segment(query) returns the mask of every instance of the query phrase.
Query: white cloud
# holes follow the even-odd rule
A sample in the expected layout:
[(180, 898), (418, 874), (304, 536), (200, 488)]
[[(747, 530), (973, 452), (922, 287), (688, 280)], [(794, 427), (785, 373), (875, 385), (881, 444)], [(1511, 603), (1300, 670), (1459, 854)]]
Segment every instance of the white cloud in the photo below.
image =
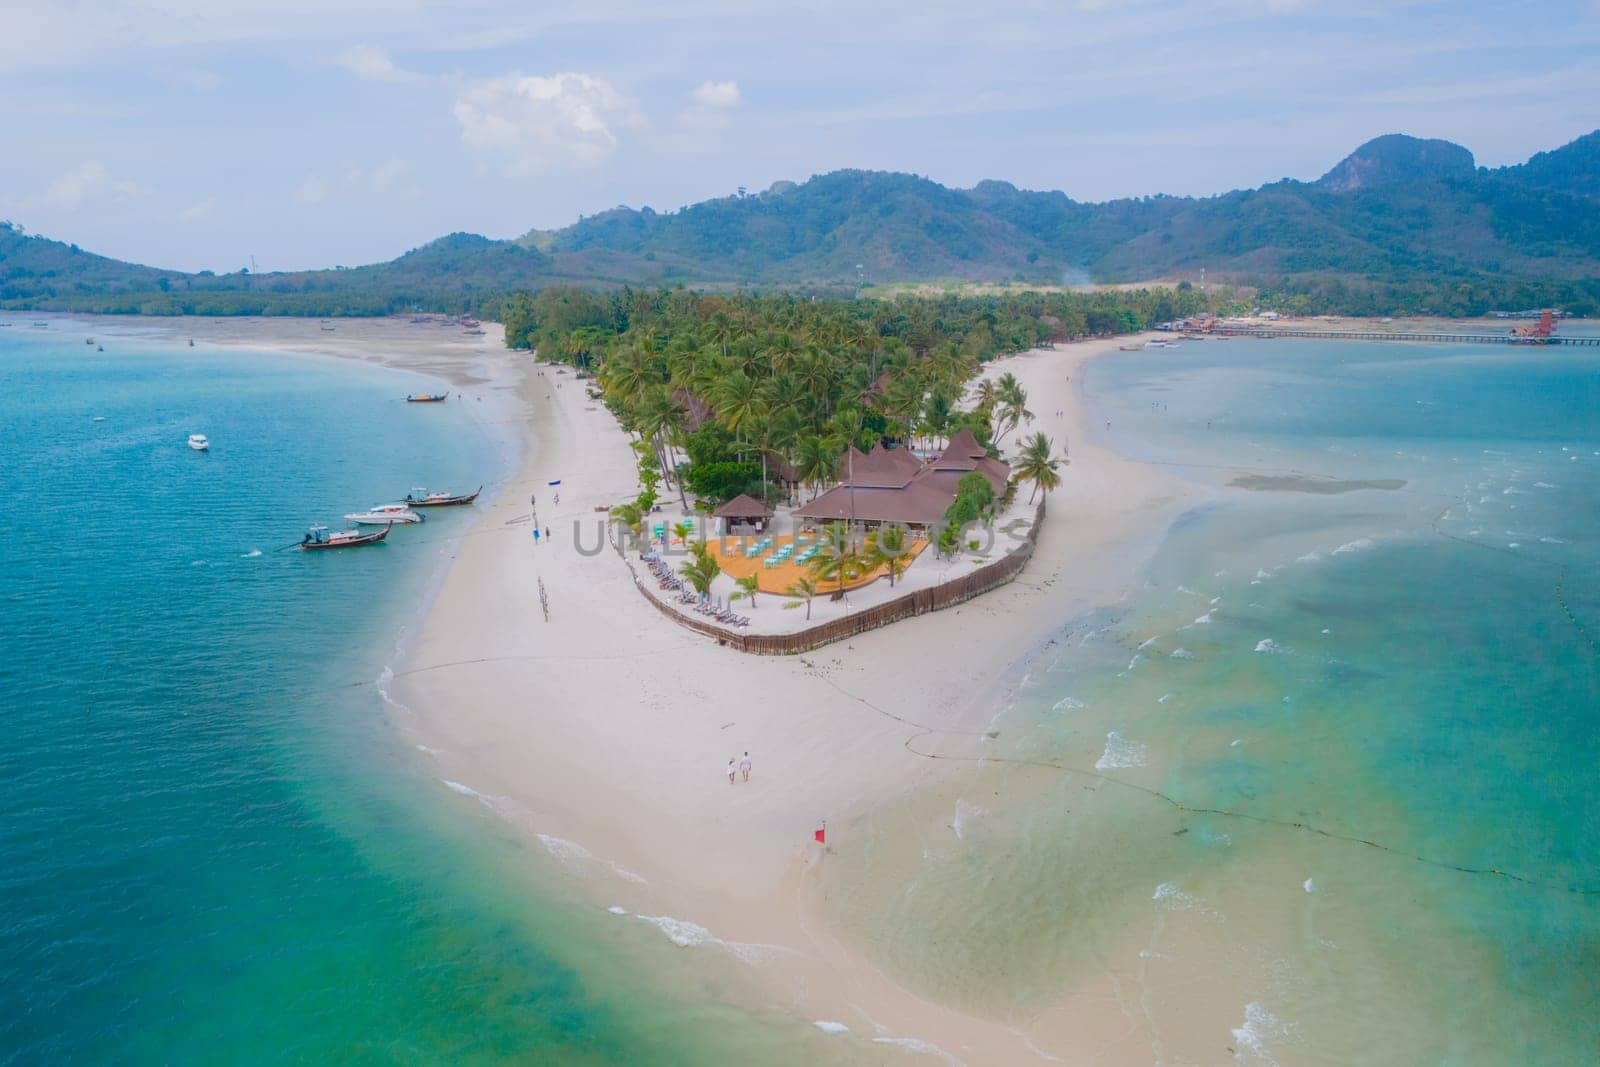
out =
[(399, 84), (411, 84), (424, 83), (432, 80), (429, 76), (405, 70), (397, 66), (384, 48), (368, 43), (362, 43), (347, 49), (334, 58), (334, 62), (363, 80)]
[(609, 81), (586, 74), (566, 72), (545, 76), (511, 75), (476, 83), (460, 94), (453, 109), (461, 128), (464, 144), (505, 157), (513, 173), (521, 175), (565, 167), (593, 165), (611, 153), (619, 143), (614, 127), (634, 125), (638, 121), (628, 100)]
[(411, 195), (418, 190), (404, 185), (404, 180), (411, 172), (410, 164), (397, 157), (392, 157), (383, 163), (370, 167), (351, 165), (333, 175), (315, 172), (308, 173), (295, 188), (293, 195), (295, 200), (306, 205), (319, 204), (337, 196), (363, 196), (396, 194)]
[(146, 194), (148, 190), (134, 182), (114, 178), (104, 165), (96, 160), (84, 163), (61, 175), (36, 199), (36, 203), (44, 208), (67, 211), (76, 210), (88, 202), (98, 200), (123, 201)]
[(718, 108), (730, 108), (738, 106), (741, 102), (741, 95), (737, 82), (733, 81), (715, 82), (708, 80), (695, 89), (691, 94), (694, 100), (704, 106)]
[(308, 174), (295, 190), (295, 199), (301, 203), (310, 205), (319, 203), (327, 199), (331, 192), (331, 186), (327, 179), (317, 174)]
[(212, 215), (217, 204), (216, 198), (212, 197), (194, 203), (184, 208), (177, 213), (177, 221), (185, 223), (200, 221)]
[(368, 176), (371, 186), (375, 192), (386, 193), (394, 190), (410, 170), (409, 165), (397, 158), (392, 158), (373, 169)]

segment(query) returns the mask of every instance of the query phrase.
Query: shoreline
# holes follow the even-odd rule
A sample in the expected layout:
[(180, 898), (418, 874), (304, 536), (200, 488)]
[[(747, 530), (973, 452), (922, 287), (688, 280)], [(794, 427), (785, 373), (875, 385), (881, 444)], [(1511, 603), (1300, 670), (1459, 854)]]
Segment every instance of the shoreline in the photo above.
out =
[[(480, 513), (395, 679), (397, 696), (413, 713), (401, 727), (430, 751), (436, 777), (451, 789), (500, 798), (502, 817), (577, 873), (595, 904), (647, 919), (680, 946), (724, 949), (713, 996), (759, 1011), (778, 1005), (791, 1018), (918, 1042), (981, 1061), (1033, 1057), (1028, 1036), (1005, 1022), (962, 1015), (909, 993), (826, 927), (817, 904), (827, 889), (827, 856), (810, 839), (822, 819), (832, 835), (846, 833), (884, 802), (939, 771), (904, 746), (910, 734), (945, 752), (979, 745), (1027, 660), (1075, 617), (1121, 598), (1170, 525), (1204, 491), (1104, 448), (1093, 432), (1076, 431), (1062, 489), (1053, 495), (1035, 557), (1013, 582), (954, 608), (898, 622), (795, 657), (750, 657), (681, 628), (643, 601), (625, 566), (609, 549), (590, 555), (573, 550), (576, 533), (593, 542), (597, 508), (631, 496), (637, 486), (633, 454), (608, 411), (589, 400), (569, 368), (531, 365), (520, 386), (529, 413), (523, 467)], [(1052, 412), (1029, 427), (1057, 436), (1085, 425), (1077, 371), (1086, 361), (1129, 342), (1126, 337), (1010, 356), (987, 365), (985, 374), (1017, 373), (1037, 410)], [(721, 773), (727, 757), (749, 750), (756, 766), (751, 781), (730, 787)], [(545, 495), (538, 515), (554, 536), (534, 547), (526, 498)], [(541, 620), (536, 591), (541, 582), (550, 594), (551, 623)], [(562, 480), (559, 508), (548, 481)]]
[[(397, 732), (417, 751), (417, 770), (476, 808), (488, 797), (497, 820), (573, 875), (578, 895), (652, 926), (667, 940), (698, 955), (679, 964), (702, 983), (698, 998), (803, 1023), (840, 1023), (857, 1040), (988, 1063), (1081, 1052), (998, 1020), (963, 1014), (907, 991), (823, 918), (830, 883), (827, 854), (809, 840), (822, 819), (833, 838), (864, 826), (884, 803), (948, 772), (905, 748), (913, 737), (924, 752), (973, 755), (1020, 685), (1024, 666), (1077, 616), (1121, 599), (1174, 520), (1206, 491), (1113, 451), (1089, 425), (1078, 373), (1086, 363), (1131, 341), (1126, 336), (1024, 353), (988, 363), (983, 374), (1017, 373), (1042, 417), (1025, 429), (1072, 437), (1063, 486), (1052, 496), (1035, 556), (1011, 583), (944, 611), (908, 619), (793, 657), (750, 657), (680, 628), (642, 600), (620, 558), (573, 551), (575, 528), (637, 489), (633, 453), (609, 412), (589, 400), (569, 369), (541, 366), (485, 337), (470, 345), (410, 334), (392, 319), (332, 337), (307, 321), (286, 332), (278, 320), (173, 320), (154, 332), (263, 351), (357, 359), (500, 395), (485, 431), (504, 426), (517, 445), (508, 475), (480, 500), (472, 523), (441, 560), (380, 684)], [(720, 773), (727, 756), (749, 749), (756, 763), (751, 782), (729, 787)], [(526, 498), (547, 495), (539, 514), (555, 541), (532, 547)], [(551, 594), (552, 624), (540, 618), (536, 588), (542, 580)], [(547, 482), (558, 477), (565, 495), (558, 510)], [(770, 597), (757, 610), (782, 610)]]

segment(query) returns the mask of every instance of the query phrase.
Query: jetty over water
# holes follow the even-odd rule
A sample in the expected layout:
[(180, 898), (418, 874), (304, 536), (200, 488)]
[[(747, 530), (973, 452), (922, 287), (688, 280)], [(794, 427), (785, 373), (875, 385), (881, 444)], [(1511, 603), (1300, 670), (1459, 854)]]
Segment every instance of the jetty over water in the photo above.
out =
[(1600, 347), (1600, 336), (1551, 336), (1538, 338), (1508, 334), (1474, 334), (1450, 332), (1422, 332), (1319, 330), (1279, 327), (1229, 326), (1217, 325), (1198, 332), (1212, 336), (1280, 338), (1285, 337), (1342, 340), (1405, 341), (1533, 346), (1554, 345)]

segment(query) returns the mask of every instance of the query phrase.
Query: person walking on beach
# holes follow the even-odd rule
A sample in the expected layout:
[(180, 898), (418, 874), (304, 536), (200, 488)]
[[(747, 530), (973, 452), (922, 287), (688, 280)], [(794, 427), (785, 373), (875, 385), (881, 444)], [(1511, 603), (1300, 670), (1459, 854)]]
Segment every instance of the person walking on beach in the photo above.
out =
[(730, 784), (735, 784), (736, 774), (736, 762), (734, 758), (730, 757), (727, 764), (727, 774)]
[(740, 762), (739, 766), (744, 781), (748, 782), (752, 766), (751, 756), (746, 750)]

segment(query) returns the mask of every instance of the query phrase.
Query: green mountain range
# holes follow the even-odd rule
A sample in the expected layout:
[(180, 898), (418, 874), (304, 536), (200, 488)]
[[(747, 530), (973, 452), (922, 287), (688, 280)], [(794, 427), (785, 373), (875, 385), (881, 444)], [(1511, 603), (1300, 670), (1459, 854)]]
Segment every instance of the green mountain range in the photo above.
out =
[(262, 274), (188, 274), (115, 261), (8, 227), (0, 228), (0, 306), (156, 313), (376, 314), (415, 308), (492, 313), (505, 293), (553, 285), (852, 288), (858, 284), (949, 280), (1045, 284), (1190, 280), (1206, 269), (1208, 279), (1256, 287), (1269, 297), (1353, 311), (1429, 310), (1468, 314), (1495, 304), (1561, 303), (1579, 311), (1600, 311), (1600, 130), (1513, 167), (1479, 168), (1461, 145), (1392, 134), (1365, 143), (1313, 183), (1287, 180), (1206, 198), (1159, 196), (1089, 203), (992, 180), (958, 190), (909, 174), (843, 170), (666, 212), (618, 207), (554, 231), (535, 231), (510, 242), (454, 233), (384, 263), (350, 269)]

